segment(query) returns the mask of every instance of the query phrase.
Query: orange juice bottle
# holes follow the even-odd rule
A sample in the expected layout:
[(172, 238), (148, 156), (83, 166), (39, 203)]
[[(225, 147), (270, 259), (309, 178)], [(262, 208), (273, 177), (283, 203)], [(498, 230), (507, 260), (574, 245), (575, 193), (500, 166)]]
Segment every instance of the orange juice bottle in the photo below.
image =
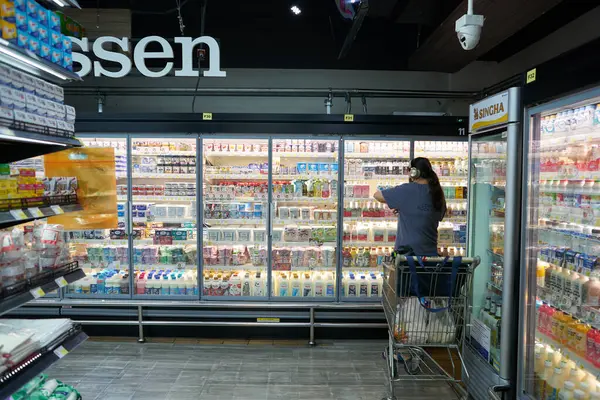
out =
[(577, 326), (579, 322), (573, 317), (571, 317), (571, 319), (567, 324), (567, 331), (565, 336), (565, 340), (561, 343), (567, 345), (567, 347), (574, 351), (577, 346), (576, 344), (577, 330)]
[(576, 327), (576, 334), (574, 342), (575, 346), (574, 350), (575, 350), (577, 354), (585, 358), (587, 351), (587, 333), (591, 328), (589, 325), (579, 322)]
[(551, 326), (551, 336), (556, 340), (560, 341), (560, 329), (559, 327), (564, 317), (564, 313), (560, 310), (556, 310), (553, 315), (552, 317)]
[(561, 314), (563, 314), (559, 317), (558, 330), (558, 335), (556, 339), (561, 343), (563, 344), (567, 344), (567, 331), (569, 323), (571, 323), (572, 319), (572, 317), (567, 313), (562, 312)]

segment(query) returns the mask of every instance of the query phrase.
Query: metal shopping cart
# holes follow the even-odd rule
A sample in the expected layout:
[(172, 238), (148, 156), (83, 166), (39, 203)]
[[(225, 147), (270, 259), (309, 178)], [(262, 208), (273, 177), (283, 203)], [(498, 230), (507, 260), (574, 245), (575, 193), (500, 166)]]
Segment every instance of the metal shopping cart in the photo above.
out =
[[(435, 381), (448, 383), (459, 396), (465, 397), (465, 393), (460, 384), (462, 380), (464, 365), (460, 351), (465, 335), (468, 307), (467, 295), (470, 291), (473, 271), (480, 262), (480, 258), (396, 256), (395, 261), (384, 265), (383, 306), (389, 330), (389, 344), (383, 356), (387, 360), (390, 396), (387, 400), (395, 400), (394, 382), (403, 381)], [(429, 351), (436, 349), (446, 349), (450, 365), (444, 369)], [(458, 355), (462, 368), (455, 365), (453, 353)], [(464, 374), (468, 376), (465, 368)]]

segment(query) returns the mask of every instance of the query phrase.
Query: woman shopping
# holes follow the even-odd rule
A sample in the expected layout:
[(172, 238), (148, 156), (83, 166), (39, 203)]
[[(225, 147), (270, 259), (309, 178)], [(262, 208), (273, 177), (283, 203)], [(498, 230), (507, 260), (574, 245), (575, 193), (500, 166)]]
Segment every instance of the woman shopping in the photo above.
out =
[(431, 163), (427, 158), (420, 157), (412, 160), (410, 164), (410, 172), (409, 183), (375, 192), (374, 197), (378, 202), (386, 204), (398, 214), (397, 233), (395, 245), (395, 249), (410, 247), (415, 255), (424, 256), (438, 256), (438, 224), (444, 218), (446, 211), (446, 203), (444, 193), (437, 175), (433, 170)]

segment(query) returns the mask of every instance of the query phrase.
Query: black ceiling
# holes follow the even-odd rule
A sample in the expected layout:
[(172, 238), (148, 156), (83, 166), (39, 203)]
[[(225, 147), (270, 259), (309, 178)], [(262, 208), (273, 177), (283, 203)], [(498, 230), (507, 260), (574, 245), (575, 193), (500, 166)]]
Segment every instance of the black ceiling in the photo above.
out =
[[(370, 0), (371, 12), (364, 22), (347, 56), (338, 61), (338, 55), (352, 23), (342, 18), (333, 0), (267, 0), (263, 1), (221, 0), (203, 0), (207, 2), (204, 34), (218, 39), (221, 44), (221, 60), (223, 68), (273, 68), (395, 70), (407, 69), (408, 59), (417, 48), (462, 1), (455, 0)], [(135, 0), (78, 0), (84, 9), (107, 8), (128, 8), (132, 10), (132, 35), (134, 39), (156, 34), (168, 38), (180, 36), (174, 0), (161, 1)], [(551, 11), (540, 16), (532, 23), (485, 54), (479, 59), (500, 61), (533, 43), (599, 4), (598, 0), (566, 0)], [(185, 36), (200, 36), (202, 0), (183, 0), (182, 12), (185, 25)], [(296, 5), (302, 9), (301, 15), (295, 17), (290, 10), (291, 5)], [(428, 15), (426, 24), (418, 15)]]

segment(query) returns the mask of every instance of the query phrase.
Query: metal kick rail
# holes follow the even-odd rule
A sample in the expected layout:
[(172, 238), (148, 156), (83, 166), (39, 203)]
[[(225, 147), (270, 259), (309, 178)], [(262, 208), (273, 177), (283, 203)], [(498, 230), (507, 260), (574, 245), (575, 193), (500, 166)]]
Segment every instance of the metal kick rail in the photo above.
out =
[[(367, 310), (382, 311), (382, 304), (356, 303), (314, 303), (272, 302), (247, 302), (243, 303), (227, 302), (201, 302), (151, 301), (121, 300), (59, 300), (41, 299), (27, 303), (27, 307), (125, 307), (137, 309), (137, 320), (74, 320), (74, 322), (84, 325), (109, 326), (138, 326), (138, 342), (145, 343), (144, 326), (200, 326), (229, 327), (269, 327), (292, 328), (309, 328), (309, 345), (315, 345), (315, 328), (385, 328), (389, 325), (383, 323), (316, 322), (315, 317), (317, 310)], [(151, 308), (170, 308), (207, 309), (214, 308), (270, 310), (268, 309), (303, 309), (309, 311), (309, 322), (281, 322), (279, 318), (273, 321), (262, 321), (258, 317), (256, 322), (246, 321), (215, 321), (181, 320), (177, 321), (145, 320), (144, 315), (144, 309)]]

